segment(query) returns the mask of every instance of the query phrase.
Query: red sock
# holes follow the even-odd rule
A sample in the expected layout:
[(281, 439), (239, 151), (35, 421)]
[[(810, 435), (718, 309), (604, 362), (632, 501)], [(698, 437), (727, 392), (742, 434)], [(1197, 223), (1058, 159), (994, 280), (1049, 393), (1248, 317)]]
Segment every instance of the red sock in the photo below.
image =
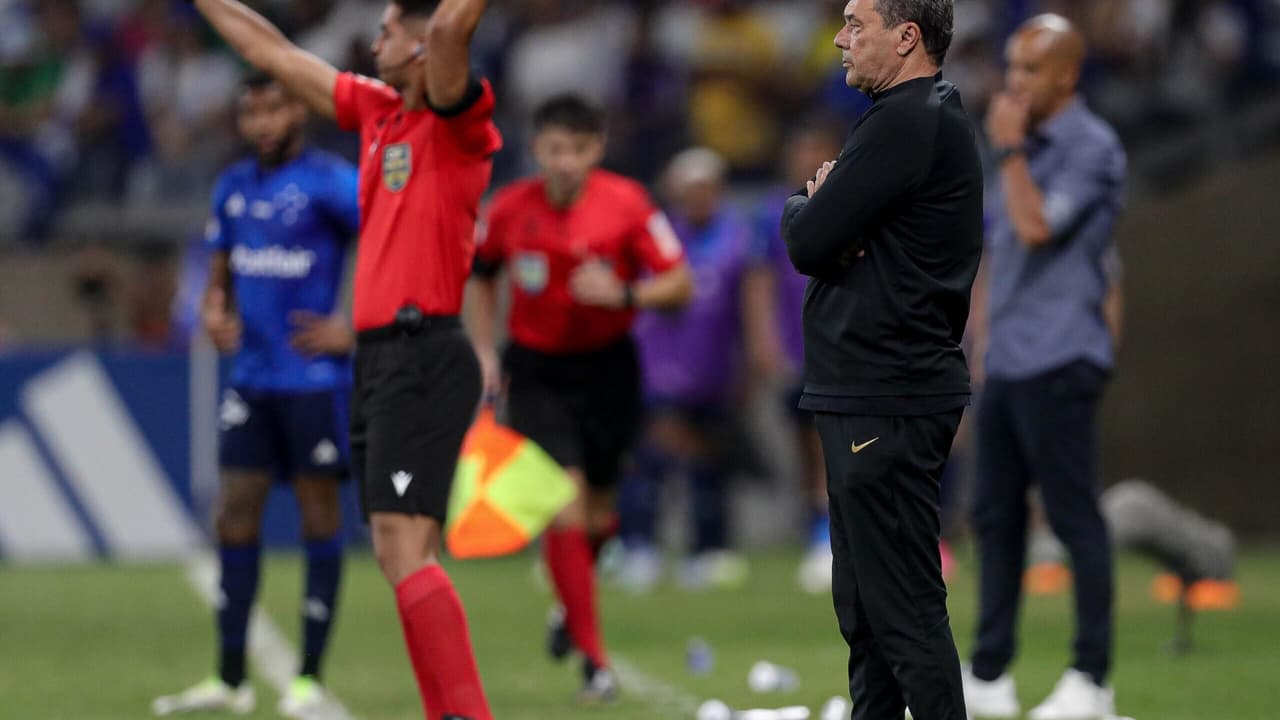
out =
[(423, 655), (419, 647), (413, 642), (414, 632), (411, 628), (405, 612), (400, 611), (400, 619), (403, 633), (424, 708), (424, 716), (429, 720), (441, 720), (443, 703), (441, 691), (433, 674), (426, 672), (419, 672), (419, 668), (427, 668), (431, 665)]
[(492, 720), (493, 716), (488, 706), (475, 662), (463, 607), (444, 569), (436, 563), (425, 567), (411, 575), (396, 586), (397, 602), (414, 670), (429, 718), (457, 715), (473, 720)]
[(577, 648), (596, 666), (606, 667), (607, 663), (597, 617), (594, 568), (590, 547), (585, 531), (579, 528), (561, 529), (551, 528), (544, 534), (543, 545), (544, 557), (551, 573), (557, 593), (564, 607), (569, 634)]
[(608, 520), (602, 529), (591, 535), (590, 540), (591, 557), (594, 562), (598, 562), (601, 551), (604, 545), (611, 539), (617, 535), (620, 530), (620, 518), (618, 513), (614, 512), (609, 515)]

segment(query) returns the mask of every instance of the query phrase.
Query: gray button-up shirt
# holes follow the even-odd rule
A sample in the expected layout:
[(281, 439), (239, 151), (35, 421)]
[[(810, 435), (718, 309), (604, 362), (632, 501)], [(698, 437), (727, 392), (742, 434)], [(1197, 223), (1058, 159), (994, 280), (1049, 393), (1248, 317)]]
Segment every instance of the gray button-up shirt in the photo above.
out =
[(1020, 243), (1007, 211), (1002, 183), (998, 177), (988, 192), (989, 334), (986, 373), (989, 378), (1015, 380), (1035, 376), (1080, 359), (1109, 370), (1113, 364), (1113, 349), (1102, 308), (1118, 256), (1111, 237), (1124, 199), (1126, 155), (1114, 131), (1077, 98), (1065, 109), (1042, 125), (1027, 142), (1027, 157), (1032, 178), (1044, 197), (1044, 210), (1052, 238), (1049, 243), (1033, 249)]

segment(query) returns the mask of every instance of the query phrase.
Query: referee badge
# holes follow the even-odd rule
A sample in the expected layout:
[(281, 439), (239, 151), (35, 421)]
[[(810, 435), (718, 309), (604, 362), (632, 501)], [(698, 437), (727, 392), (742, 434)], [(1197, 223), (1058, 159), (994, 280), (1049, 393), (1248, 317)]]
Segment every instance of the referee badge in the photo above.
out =
[(514, 280), (519, 288), (527, 294), (539, 294), (547, 287), (549, 277), (548, 260), (546, 254), (533, 252), (524, 252), (516, 255), (512, 264)]
[(386, 146), (383, 150), (382, 163), (382, 171), (384, 184), (389, 191), (398, 192), (406, 186), (411, 174), (412, 166), (412, 153), (410, 143), (398, 143)]

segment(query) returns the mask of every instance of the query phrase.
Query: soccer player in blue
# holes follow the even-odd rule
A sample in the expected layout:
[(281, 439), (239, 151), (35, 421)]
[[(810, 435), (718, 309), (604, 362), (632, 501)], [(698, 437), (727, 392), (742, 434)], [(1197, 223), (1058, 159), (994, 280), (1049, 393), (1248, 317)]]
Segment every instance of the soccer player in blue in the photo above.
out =
[(278, 706), (286, 717), (304, 718), (326, 702), (319, 680), (321, 660), (333, 618), (341, 570), (339, 480), (346, 476), (345, 400), (351, 382), (349, 356), (355, 340), (349, 323), (336, 309), (348, 243), (358, 230), (357, 169), (339, 158), (307, 147), (304, 141), (305, 107), (266, 75), (252, 75), (243, 84), (238, 107), (238, 128), (257, 156), (232, 165), (217, 182), (206, 239), (214, 251), (202, 310), (203, 325), (219, 352), (232, 356), (231, 379), (220, 406), (220, 461), (222, 484), (216, 522), (221, 563), (220, 600), (217, 611), (220, 652), (217, 675), (179, 694), (156, 699), (152, 709), (159, 715), (212, 710), (251, 713), (256, 702), (245, 668), (246, 629), (259, 577), (259, 525), (274, 477), (289, 478), (300, 508), (307, 563), (303, 616), (303, 649), (298, 677)]

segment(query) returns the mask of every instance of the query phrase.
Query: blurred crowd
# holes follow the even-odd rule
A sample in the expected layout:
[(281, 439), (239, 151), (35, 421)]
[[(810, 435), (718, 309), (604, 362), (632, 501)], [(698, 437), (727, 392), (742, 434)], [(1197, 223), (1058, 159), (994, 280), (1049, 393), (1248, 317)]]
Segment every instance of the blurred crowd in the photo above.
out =
[[(678, 577), (687, 586), (740, 582), (742, 571), (722, 552), (736, 544), (724, 489), (729, 477), (789, 474), (801, 479), (814, 509), (824, 503), (820, 451), (804, 417), (791, 417), (802, 350), (797, 321), (805, 281), (791, 270), (777, 230), (782, 199), (837, 153), (848, 128), (870, 102), (847, 87), (832, 40), (841, 23), (842, 0), (493, 0), (474, 44), (474, 62), (499, 93), (498, 118), (507, 147), (496, 159), (494, 187), (534, 171), (526, 151), (532, 108), (566, 90), (584, 95), (608, 112), (608, 167), (650, 185), (689, 252), (698, 287), (683, 336), (662, 324), (681, 320), (653, 315), (642, 318), (636, 332), (647, 370), (650, 421), (623, 494), (625, 555), (618, 575), (626, 586), (643, 591), (659, 581), (658, 516), (669, 476), (685, 475), (690, 512), (689, 559)], [(66, 209), (85, 203), (153, 210), (171, 205), (205, 205), (217, 173), (241, 151), (233, 119), (237, 85), (246, 70), (184, 0), (0, 0), (0, 247), (16, 236), (36, 241), (47, 238)], [(1001, 87), (1004, 39), (1026, 17), (1046, 10), (1068, 15), (1085, 31), (1091, 45), (1082, 86), (1089, 104), (1118, 128), (1131, 154), (1177, 132), (1212, 124), (1275, 91), (1280, 79), (1280, 0), (957, 0), (955, 37), (943, 73), (959, 86), (976, 125)], [(68, 262), (74, 299), (93, 344), (180, 352), (197, 329), (196, 309), (208, 264), (201, 244), (191, 236), (134, 238), (127, 251), (112, 246), (105, 233)], [(257, 0), (253, 3), (302, 46), (340, 68), (373, 74), (369, 45), (385, 0)], [(310, 129), (315, 143), (355, 159), (358, 139), (321, 121)], [(761, 399), (777, 433), (754, 433), (729, 421)], [(13, 320), (31, 304), (0, 306), (0, 349), (25, 342)], [(829, 555), (801, 567), (801, 584), (815, 587), (830, 576)], [(964, 472), (966, 437), (961, 436), (954, 473)], [(813, 547), (827, 547), (822, 528), (814, 526)], [(714, 388), (713, 396), (695, 397), (690, 387)]]
[[(530, 170), (522, 150), (530, 108), (556, 92), (574, 89), (610, 109), (610, 167), (651, 183), (666, 160), (690, 144), (712, 148), (728, 161), (733, 182), (757, 184), (772, 177), (782, 139), (791, 125), (814, 112), (852, 120), (867, 102), (845, 88), (832, 39), (840, 23), (840, 0), (699, 0), (494, 0), (477, 37), (475, 61), (501, 94), (499, 123), (511, 148), (498, 159), (496, 184)], [(145, 207), (162, 202), (200, 203), (217, 171), (236, 151), (232, 108), (235, 86), (244, 69), (184, 0), (0, 0), (0, 189), (0, 214), (22, 238), (44, 238), (63, 207), (85, 199)], [(970, 111), (978, 117), (1000, 84), (1003, 40), (1019, 21), (1036, 11), (1053, 10), (1075, 18), (1089, 35), (1091, 50), (1084, 87), (1091, 104), (1119, 127), (1131, 147), (1221, 115), (1273, 88), (1280, 61), (1280, 0), (957, 0), (955, 41), (944, 73), (961, 87)], [(254, 0), (254, 4), (306, 48), (341, 68), (372, 72), (368, 46), (385, 0)], [(355, 140), (327, 126), (316, 126), (317, 141), (351, 155)]]
[[(77, 207), (90, 209), (77, 237), (101, 246), (78, 251), (70, 270), (76, 304), (86, 312), (93, 341), (160, 349), (182, 347), (193, 323), (192, 298), (204, 274), (203, 260), (184, 240), (145, 219), (174, 208), (190, 208), (198, 215), (221, 168), (241, 151), (233, 126), (236, 86), (246, 69), (184, 0), (0, 0), (0, 247), (59, 236), (59, 223)], [(833, 37), (841, 22), (842, 0), (493, 0), (474, 44), (474, 62), (500, 93), (498, 122), (507, 144), (496, 160), (494, 187), (533, 170), (526, 150), (531, 109), (554, 94), (572, 89), (608, 109), (609, 142), (606, 166), (648, 183), (661, 196), (660, 172), (680, 151), (695, 146), (711, 150), (725, 162), (727, 197), (755, 199), (801, 181), (819, 162), (833, 132), (843, 134), (869, 101), (845, 87)], [(1001, 84), (1003, 40), (1024, 17), (1049, 9), (1073, 17), (1089, 36), (1091, 52), (1083, 88), (1091, 105), (1120, 129), (1131, 154), (1183, 129), (1207, 127), (1276, 88), (1280, 65), (1280, 0), (957, 0), (955, 38), (943, 73), (960, 87), (976, 122)], [(254, 5), (304, 47), (341, 68), (374, 73), (369, 46), (386, 0), (251, 0)], [(316, 143), (354, 159), (358, 138), (316, 121), (310, 135)], [(23, 335), (15, 307), (0, 311), (0, 345), (23, 343)], [(114, 225), (115, 212), (142, 219), (143, 234)], [(762, 229), (773, 224), (753, 208), (749, 220)], [(792, 146), (808, 139), (819, 155)]]

